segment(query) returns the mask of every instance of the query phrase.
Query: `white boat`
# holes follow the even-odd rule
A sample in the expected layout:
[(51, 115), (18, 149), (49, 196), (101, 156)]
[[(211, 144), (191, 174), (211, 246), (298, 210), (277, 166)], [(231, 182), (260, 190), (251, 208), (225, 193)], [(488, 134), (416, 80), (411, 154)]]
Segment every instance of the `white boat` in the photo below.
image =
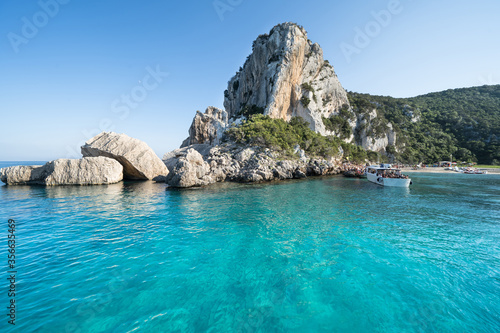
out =
[(464, 173), (467, 174), (487, 174), (487, 171), (485, 170), (480, 170), (476, 168), (468, 168), (466, 169), (465, 169)]
[(382, 186), (401, 187), (409, 187), (410, 184), (412, 184), (411, 179), (407, 176), (402, 174), (400, 169), (394, 168), (389, 164), (381, 164), (367, 167), (366, 175), (369, 181)]

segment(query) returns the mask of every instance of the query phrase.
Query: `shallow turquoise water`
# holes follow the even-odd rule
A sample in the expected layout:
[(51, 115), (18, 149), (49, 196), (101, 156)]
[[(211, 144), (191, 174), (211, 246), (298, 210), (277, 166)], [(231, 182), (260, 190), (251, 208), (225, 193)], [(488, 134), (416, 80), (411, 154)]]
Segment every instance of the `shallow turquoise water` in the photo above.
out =
[[(362, 180), (333, 177), (255, 185), (223, 184), (201, 189), (179, 191), (166, 189), (162, 184), (129, 182), (107, 186), (81, 187), (0, 187), (0, 220), (13, 218), (17, 221), (18, 259), (17, 332), (382, 332), (499, 332), (500, 328), (500, 175), (412, 174), (414, 185), (409, 189), (383, 188)], [(2, 303), (7, 303), (5, 292), (0, 290)], [(7, 327), (5, 317), (0, 324), (0, 328)], [(2, 264), (2, 276), (6, 275), (6, 266)]]

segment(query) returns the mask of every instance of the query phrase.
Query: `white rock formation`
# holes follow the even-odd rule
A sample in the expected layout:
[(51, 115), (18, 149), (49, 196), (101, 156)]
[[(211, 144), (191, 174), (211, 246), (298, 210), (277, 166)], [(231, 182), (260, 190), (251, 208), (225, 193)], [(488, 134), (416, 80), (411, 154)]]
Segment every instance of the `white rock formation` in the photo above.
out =
[(308, 40), (306, 31), (294, 23), (285, 23), (276, 26), (267, 34), (259, 36), (253, 44), (253, 51), (241, 69), (229, 82), (225, 95), (224, 106), (230, 117), (235, 117), (246, 107), (256, 106), (264, 109), (264, 114), (289, 121), (292, 116), (300, 116), (309, 122), (311, 128), (321, 134), (326, 134), (322, 118), (338, 113), (343, 104), (349, 104), (346, 92), (341, 85), (333, 68), (328, 62), (324, 61), (321, 47)]
[(255, 155), (255, 149), (251, 148), (247, 148), (234, 155), (235, 160), (236, 160), (243, 163), (248, 161), (250, 159)]
[(171, 173), (177, 162), (180, 157), (185, 157), (187, 153), (188, 149), (194, 149), (203, 156), (207, 156), (212, 148), (212, 146), (208, 144), (196, 144), (185, 147), (177, 149), (165, 154), (164, 155), (162, 160), (167, 167)]
[(104, 132), (87, 141), (85, 145), (81, 147), (81, 152), (84, 157), (99, 156), (105, 156), (117, 160), (123, 167), (124, 178), (135, 180), (154, 180), (160, 182), (164, 182), (169, 172), (166, 166), (148, 145), (144, 142), (126, 135), (110, 132)]
[(123, 166), (115, 160), (104, 157), (88, 157), (81, 159), (61, 159), (49, 162), (43, 166), (44, 171), (48, 174), (43, 181), (45, 185), (88, 185), (111, 184), (119, 182), (123, 179)]
[(390, 145), (392, 146), (396, 144), (396, 134), (391, 123), (387, 123), (386, 125), (382, 126), (382, 133), (378, 132), (376, 127), (378, 114), (376, 109), (373, 109), (371, 112), (361, 116), (358, 122), (358, 127), (360, 128), (359, 135), (359, 143), (363, 148), (374, 151), (384, 153), (387, 146)]
[(189, 130), (189, 136), (183, 143), (181, 147), (183, 147), (195, 144), (205, 144), (216, 145), (220, 144), (222, 136), (228, 125), (228, 115), (226, 111), (213, 107), (208, 107), (204, 114), (197, 110), (197, 113), (193, 120), (192, 124)]
[(88, 185), (111, 184), (121, 181), (123, 177), (123, 168), (120, 163), (112, 159), (104, 157), (90, 157), (81, 159), (61, 159), (49, 162), (42, 166), (16, 166), (0, 169), (0, 180), (9, 185), (30, 185), (34, 184), (41, 185)]
[(181, 188), (206, 185), (215, 183), (214, 179), (208, 175), (210, 171), (210, 165), (204, 160), (202, 155), (197, 151), (191, 148), (186, 150), (186, 155), (179, 157), (173, 170), (172, 174), (173, 176), (168, 178), (168, 184), (175, 187), (181, 187)]
[[(323, 59), (323, 51), (319, 45), (308, 40), (306, 31), (301, 27), (293, 23), (284, 23), (276, 26), (267, 34), (260, 35), (253, 43), (253, 51), (248, 57), (245, 63), (228, 83), (228, 87), (224, 94), (224, 111), (210, 106), (204, 113), (197, 112), (189, 131), (189, 138), (183, 142), (182, 147), (188, 147), (193, 144), (208, 144), (214, 146), (220, 145), (225, 130), (238, 124), (245, 117), (254, 113), (262, 113), (271, 117), (288, 121), (295, 116), (299, 116), (309, 123), (309, 127), (320, 134), (337, 136), (346, 142), (356, 143), (367, 149), (385, 153), (385, 148), (389, 145), (395, 145), (396, 135), (391, 123), (381, 124), (382, 119), (377, 117), (377, 112), (367, 115), (352, 108), (347, 95), (330, 63)], [(337, 117), (330, 120), (329, 131), (325, 126), (322, 118), (328, 118)], [(301, 160), (305, 162), (305, 155), (297, 150)], [(338, 122), (338, 117), (344, 118), (345, 122)], [(223, 178), (221, 170), (216, 179)], [(225, 171), (231, 173), (230, 168)], [(342, 124), (337, 126), (331, 124)], [(384, 133), (380, 133), (381, 128)]]
[(44, 166), (39, 165), (35, 166), (13, 166), (0, 169), (0, 180), (4, 183), (11, 185), (39, 184), (43, 184), (42, 180), (44, 176), (42, 167)]
[(207, 152), (207, 145), (192, 145), (199, 150), (191, 148), (182, 148), (166, 155), (164, 160), (171, 170), (167, 182), (170, 186), (183, 188), (197, 186), (201, 186), (228, 180), (238, 182), (254, 182), (279, 180), (340, 173), (341, 160), (334, 158), (327, 160), (306, 158), (305, 153), (303, 159), (295, 159), (289, 160), (281, 159), (277, 153), (269, 149), (255, 147), (249, 148), (242, 145), (232, 144), (224, 144), (212, 148)]

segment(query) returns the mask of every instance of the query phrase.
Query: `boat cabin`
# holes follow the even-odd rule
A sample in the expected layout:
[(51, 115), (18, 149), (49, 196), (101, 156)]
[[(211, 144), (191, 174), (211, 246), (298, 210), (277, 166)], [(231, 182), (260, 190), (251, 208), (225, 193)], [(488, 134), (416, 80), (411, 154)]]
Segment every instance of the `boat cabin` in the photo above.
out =
[(400, 169), (396, 169), (392, 168), (390, 164), (382, 164), (379, 166), (371, 166), (367, 168), (367, 173), (370, 174), (377, 176), (375, 177), (388, 178), (406, 178), (408, 177), (402, 174)]

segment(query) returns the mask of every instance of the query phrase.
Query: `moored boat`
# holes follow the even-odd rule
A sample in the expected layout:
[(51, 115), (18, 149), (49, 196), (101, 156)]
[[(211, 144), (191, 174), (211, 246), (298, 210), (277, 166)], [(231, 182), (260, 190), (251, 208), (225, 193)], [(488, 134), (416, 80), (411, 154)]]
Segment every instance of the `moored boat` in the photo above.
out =
[(476, 168), (466, 168), (463, 172), (463, 173), (468, 174), (487, 174), (487, 171), (485, 170), (480, 170)]
[(410, 184), (412, 184), (411, 179), (406, 175), (402, 174), (400, 169), (394, 168), (389, 164), (381, 164), (367, 167), (367, 173), (366, 171), (367, 179), (371, 182), (382, 186), (399, 187), (409, 187)]

